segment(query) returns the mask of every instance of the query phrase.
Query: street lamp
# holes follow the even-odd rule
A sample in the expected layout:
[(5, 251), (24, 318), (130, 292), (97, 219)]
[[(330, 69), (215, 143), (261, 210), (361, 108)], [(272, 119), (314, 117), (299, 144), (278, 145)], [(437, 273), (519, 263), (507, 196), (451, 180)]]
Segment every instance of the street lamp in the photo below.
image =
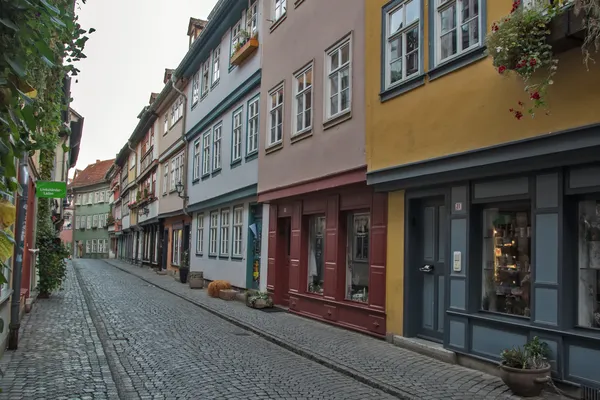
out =
[(185, 199), (187, 197), (183, 195), (184, 190), (184, 186), (182, 182), (180, 180), (175, 186), (178, 195), (181, 199)]

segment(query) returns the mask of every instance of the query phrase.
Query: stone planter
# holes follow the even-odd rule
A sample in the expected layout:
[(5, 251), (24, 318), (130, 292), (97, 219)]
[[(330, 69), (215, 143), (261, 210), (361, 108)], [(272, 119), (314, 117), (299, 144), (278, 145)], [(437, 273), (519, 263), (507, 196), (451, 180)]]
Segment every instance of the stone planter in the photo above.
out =
[(520, 369), (509, 367), (503, 364), (500, 364), (501, 372), (501, 378), (505, 384), (509, 387), (514, 394), (523, 397), (532, 397), (539, 396), (545, 386), (550, 378), (550, 365), (542, 369)]
[(224, 289), (219, 291), (219, 297), (224, 300), (234, 300), (238, 292), (236, 290), (232, 289)]
[(190, 272), (188, 278), (188, 283), (190, 288), (193, 289), (203, 289), (204, 287), (204, 281), (203, 274), (202, 270), (197, 272)]

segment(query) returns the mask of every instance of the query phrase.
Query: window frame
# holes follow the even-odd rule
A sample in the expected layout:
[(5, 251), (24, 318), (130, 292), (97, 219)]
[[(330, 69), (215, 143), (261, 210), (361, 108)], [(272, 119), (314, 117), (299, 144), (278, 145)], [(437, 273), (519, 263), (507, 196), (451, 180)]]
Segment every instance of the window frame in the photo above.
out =
[(92, 229), (92, 215), (88, 215), (86, 218), (86, 229)]
[[(273, 16), (273, 21), (274, 23), (280, 20), (286, 16), (287, 14), (287, 0), (274, 0), (272, 4), (273, 4), (272, 14)], [(279, 16), (278, 13), (278, 9), (279, 11)]]
[(202, 254), (203, 256), (204, 234), (204, 213), (198, 213), (196, 216), (196, 254), (201, 256)]
[[(325, 51), (325, 70), (324, 101), (324, 110), (325, 122), (331, 121), (351, 113), (352, 111), (353, 81), (352, 77), (353, 69), (353, 38), (352, 34), (348, 34)], [(349, 50), (347, 66), (348, 70), (348, 108), (341, 110), (341, 94), (343, 90), (341, 88), (341, 77), (338, 77), (338, 91), (336, 95), (338, 96), (338, 105), (340, 108), (336, 113), (331, 113), (331, 87), (330, 83), (333, 75), (341, 73), (346, 67), (346, 63), (342, 64), (340, 55), (340, 63), (337, 68), (331, 70), (331, 57), (336, 53), (341, 54), (341, 50), (347, 43), (349, 46)]]
[[(347, 224), (352, 223), (352, 227), (347, 227), (347, 245), (351, 248), (346, 250), (352, 255), (350, 261), (347, 254), (346, 259), (345, 278), (346, 292), (344, 295), (344, 300), (347, 301), (360, 304), (368, 304), (368, 296), (366, 300), (358, 300), (352, 299), (347, 290), (348, 274), (348, 264), (352, 261), (357, 261), (363, 264), (366, 264), (369, 271), (367, 275), (367, 283), (368, 293), (369, 295), (371, 290), (370, 271), (370, 261), (369, 261), (372, 249), (371, 243), (372, 233), (372, 216), (370, 210), (352, 210), (348, 212)], [(368, 245), (368, 257), (359, 259), (355, 258), (355, 254), (357, 233), (355, 230), (355, 221), (357, 217), (366, 217), (368, 220), (368, 237), (367, 241)], [(351, 234), (352, 243), (349, 244), (350, 240), (349, 234)], [(351, 272), (350, 280), (352, 281), (352, 274)]]
[[(250, 156), (257, 153), (259, 145), (260, 119), (260, 94), (257, 94), (254, 98), (250, 99), (247, 104), (246, 123), (246, 157)], [(254, 107), (257, 113), (254, 114), (250, 114)], [(250, 144), (254, 144), (255, 146), (252, 150), (250, 147)], [(253, 122), (254, 118), (256, 121), (255, 125)], [(251, 129), (254, 125), (255, 130)]]
[(87, 239), (89, 240), (86, 240), (86, 248), (85, 253), (86, 255), (90, 253), (91, 253), (91, 240)]
[[(242, 158), (243, 136), (243, 105), (242, 105), (232, 113), (232, 124), (231, 155), (231, 164), (235, 164), (241, 162)], [(236, 117), (240, 117), (238, 119), (239, 125), (236, 125)], [(236, 136), (236, 132), (239, 134)]]
[(210, 90), (211, 71), (212, 59), (212, 52), (206, 61), (201, 66), (202, 70), (201, 81), (201, 100), (206, 97), (206, 96)]
[[(292, 89), (293, 95), (293, 104), (292, 108), (293, 114), (292, 121), (292, 137), (308, 132), (312, 130), (314, 113), (314, 61), (312, 61), (306, 65), (293, 75)], [(307, 112), (305, 94), (310, 91), (310, 108), (307, 109), (310, 113), (310, 121), (309, 125), (305, 126), (301, 129), (298, 129), (298, 119), (299, 111), (298, 113), (299, 98), (303, 96), (303, 102), (304, 106), (302, 112), (302, 119), (305, 124), (305, 115)], [(301, 76), (304, 78), (303, 89), (299, 91), (298, 88), (298, 80)], [(310, 70), (311, 82), (307, 88), (306, 84), (306, 75)]]
[(208, 253), (210, 257), (217, 257), (219, 250), (219, 240), (218, 236), (219, 230), (219, 222), (220, 214), (218, 210), (214, 210), (210, 212), (209, 223), (209, 246)]
[(246, 12), (246, 30), (251, 38), (258, 32), (258, 0), (252, 0)]
[(194, 75), (192, 82), (192, 97), (191, 108), (192, 108), (199, 102), (200, 98), (200, 80), (201, 70), (198, 70)]
[[(212, 131), (212, 165), (211, 172), (214, 173), (220, 171), (222, 166), (222, 137), (223, 125), (222, 120), (213, 126)], [(218, 132), (218, 137), (216, 136)]]
[(220, 210), (219, 217), (219, 232), (220, 236), (219, 245), (219, 257), (229, 257), (230, 245), (229, 241), (231, 209), (229, 208), (224, 208)]
[(167, 161), (163, 166), (163, 178), (162, 187), (163, 195), (166, 195), (168, 191), (169, 185), (169, 161)]
[[(179, 267), (181, 264), (182, 251), (183, 247), (182, 248), (183, 242), (182, 244), (183, 238), (183, 229), (172, 229), (171, 234), (172, 239), (171, 248), (172, 255), (171, 260), (171, 265)], [(181, 234), (181, 237), (178, 236)]]
[(170, 175), (170, 181), (169, 192), (174, 192), (176, 188), (176, 174), (178, 169), (177, 162), (177, 158), (173, 156), (170, 161), (171, 170)]
[[(267, 140), (266, 144), (267, 148), (273, 147), (282, 144), (284, 135), (283, 131), (285, 116), (285, 88), (284, 81), (276, 86), (268, 92), (268, 101), (269, 99), (268, 107), (269, 115), (267, 135)], [(275, 111), (276, 114), (279, 108), (281, 111), (281, 120), (276, 122), (276, 127), (281, 127), (281, 133), (279, 138), (271, 142), (271, 132), (274, 128), (272, 125), (273, 121), (272, 119), (272, 115)], [(281, 90), (281, 102), (279, 102), (273, 107), (273, 96)], [(277, 133), (275, 130), (275, 134), (277, 137)]]
[(210, 175), (211, 171), (212, 162), (211, 161), (212, 139), (212, 133), (210, 128), (209, 130), (202, 134), (202, 172), (201, 176), (204, 177)]
[(81, 217), (79, 216), (75, 216), (75, 229), (80, 229), (80, 227)]
[(193, 143), (193, 174), (192, 178), (194, 182), (200, 179), (201, 159), (201, 138), (197, 138)]
[(211, 87), (213, 87), (219, 82), (220, 78), (220, 74), (221, 62), (220, 63), (221, 53), (220, 44), (212, 51), (211, 56)]
[(97, 239), (92, 239), (91, 242), (92, 246), (92, 250), (91, 253), (96, 254), (98, 251), (98, 244)]
[[(243, 258), (244, 220), (244, 205), (233, 206), (231, 229), (232, 233), (231, 248), (231, 258)], [(239, 213), (239, 220), (236, 220), (237, 213)], [(237, 248), (239, 242), (239, 249)]]
[(322, 221), (322, 226), (323, 230), (321, 234), (322, 244), (322, 251), (321, 255), (322, 259), (321, 272), (323, 279), (323, 285), (320, 289), (324, 290), (325, 276), (325, 265), (326, 243), (327, 219), (325, 214), (322, 213), (318, 214), (307, 215), (307, 224), (308, 228), (306, 233), (307, 243), (306, 249), (307, 263), (306, 278), (307, 276), (307, 285), (305, 288), (305, 293), (310, 295), (319, 296), (323, 296), (324, 292), (310, 291), (311, 280), (310, 278), (316, 275), (310, 275), (311, 272), (310, 267), (310, 261), (311, 251), (313, 248), (312, 238), (313, 230), (312, 222), (315, 222), (317, 227), (320, 221)]

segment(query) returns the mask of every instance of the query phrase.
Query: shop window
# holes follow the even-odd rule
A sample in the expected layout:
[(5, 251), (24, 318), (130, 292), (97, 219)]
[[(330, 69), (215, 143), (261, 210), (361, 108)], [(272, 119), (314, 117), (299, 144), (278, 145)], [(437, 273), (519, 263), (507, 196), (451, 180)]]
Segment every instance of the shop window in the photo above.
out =
[(582, 327), (596, 328), (600, 329), (600, 200), (586, 200), (579, 203), (579, 217), (580, 225), (578, 239), (578, 325)]
[(321, 295), (323, 294), (324, 258), (325, 236), (325, 224), (326, 220), (324, 216), (310, 216), (309, 221), (308, 266), (308, 292)]
[(508, 314), (526, 317), (530, 317), (531, 269), (530, 263), (531, 257), (531, 218), (528, 204), (520, 204), (483, 209), (483, 238), (482, 265), (483, 269), (482, 280), (482, 309), (488, 311)]
[(346, 299), (366, 303), (368, 302), (369, 286), (369, 277), (370, 225), (370, 215), (367, 213), (354, 213), (349, 215), (347, 225), (348, 240), (347, 249), (346, 288)]
[(182, 236), (183, 232), (182, 229), (174, 229), (172, 233), (172, 264), (178, 266), (180, 265), (181, 259), (182, 247), (183, 241)]

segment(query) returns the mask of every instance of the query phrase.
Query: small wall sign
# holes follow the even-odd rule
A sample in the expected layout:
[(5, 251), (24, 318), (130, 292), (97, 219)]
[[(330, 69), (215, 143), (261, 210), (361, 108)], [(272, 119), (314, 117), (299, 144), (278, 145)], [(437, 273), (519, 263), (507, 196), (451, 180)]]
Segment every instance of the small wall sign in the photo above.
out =
[(453, 254), (453, 271), (456, 272), (461, 272), (462, 268), (462, 255), (460, 251), (455, 251)]
[(463, 203), (461, 202), (456, 202), (454, 206), (455, 207), (455, 211), (462, 211), (463, 205)]
[(41, 198), (66, 198), (67, 196), (66, 182), (54, 181), (36, 181), (36, 197)]

